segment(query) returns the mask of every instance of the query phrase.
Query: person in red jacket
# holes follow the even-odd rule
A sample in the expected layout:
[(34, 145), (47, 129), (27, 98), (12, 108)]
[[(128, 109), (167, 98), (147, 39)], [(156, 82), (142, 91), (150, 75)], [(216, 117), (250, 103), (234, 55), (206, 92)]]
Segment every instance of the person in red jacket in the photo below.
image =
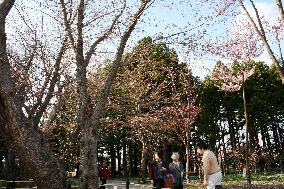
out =
[[(101, 182), (102, 185), (106, 184), (106, 181), (110, 175), (110, 171), (108, 167), (107, 166), (106, 162), (103, 162), (103, 166), (102, 164), (100, 171), (99, 172), (99, 174)], [(105, 186), (100, 186), (100, 189), (105, 189)]]

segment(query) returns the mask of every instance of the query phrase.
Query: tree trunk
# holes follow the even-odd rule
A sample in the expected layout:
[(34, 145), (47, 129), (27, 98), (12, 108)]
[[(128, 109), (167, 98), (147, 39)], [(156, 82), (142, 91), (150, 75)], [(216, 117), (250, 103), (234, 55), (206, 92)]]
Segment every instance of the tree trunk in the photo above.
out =
[(13, 0), (4, 0), (0, 5), (0, 88), (0, 131), (5, 134), (5, 140), (9, 141), (9, 145), (16, 153), (19, 159), (25, 164), (28, 171), (34, 178), (38, 188), (43, 189), (66, 189), (66, 176), (65, 171), (58, 160), (51, 151), (44, 136), (36, 129), (37, 125), (33, 125), (31, 121), (27, 119), (22, 111), (22, 103), (18, 100), (19, 98), (16, 93), (15, 84), (11, 71), (12, 69), (9, 63), (6, 50), (5, 19), (14, 2)]
[(117, 163), (118, 172), (118, 176), (121, 176), (122, 171), (121, 162), (121, 154), (120, 149), (121, 151), (120, 146), (118, 143), (116, 147), (118, 147), (116, 149), (117, 157), (118, 165)]
[(127, 167), (128, 167), (127, 164), (127, 146), (125, 143), (123, 146), (123, 166), (122, 164), (123, 168), (123, 174), (125, 178), (126, 176), (126, 179), (129, 175)]
[[(98, 100), (94, 109), (92, 107), (89, 94), (87, 88), (87, 80), (86, 76), (87, 72), (86, 69), (89, 63), (89, 59), (84, 60), (83, 45), (83, 22), (85, 5), (84, 0), (80, 0), (78, 11), (77, 35), (78, 35), (76, 48), (75, 53), (76, 53), (77, 73), (78, 90), (80, 94), (80, 107), (79, 126), (81, 130), (81, 150), (80, 157), (81, 177), (80, 189), (91, 189), (99, 187), (98, 182), (97, 150), (99, 125), (101, 117), (109, 96), (111, 89), (112, 84), (121, 65), (123, 53), (127, 42), (137, 23), (147, 6), (150, 2), (150, 0), (145, 1), (141, 1), (141, 4), (135, 15), (132, 17), (128, 25), (122, 35), (114, 58), (112, 67), (104, 83), (103, 89), (101, 91)], [(90, 112), (91, 114), (91, 119), (88, 119)], [(85, 119), (81, 118), (88, 117)], [(72, 42), (72, 37), (70, 37)]]
[(134, 167), (133, 164), (133, 145), (131, 141), (128, 146), (128, 170), (129, 176), (133, 176), (134, 175), (133, 172), (134, 174), (133, 167)]
[(97, 132), (98, 130), (94, 127), (85, 127), (81, 129), (80, 148), (80, 188), (83, 189), (96, 188), (97, 185), (98, 187), (98, 164), (97, 166), (98, 159), (97, 152), (98, 136)]
[(114, 177), (116, 176), (116, 157), (115, 148), (113, 144), (110, 145), (110, 150), (111, 164), (111, 176)]
[(278, 132), (276, 123), (273, 121), (272, 125), (272, 129), (274, 141), (274, 145), (277, 152), (279, 151), (280, 146), (280, 142)]
[(235, 124), (234, 124), (232, 119), (230, 118), (228, 118), (229, 131), (231, 144), (233, 152), (236, 148), (236, 136), (235, 127), (234, 129)]
[[(243, 84), (243, 101), (244, 109), (245, 125), (245, 138), (246, 136), (245, 154), (246, 166), (245, 164), (246, 170), (246, 179), (248, 188), (251, 188), (251, 182), (250, 165), (249, 159), (250, 151), (249, 153), (250, 146), (249, 137), (249, 133), (248, 118), (247, 109), (246, 98), (245, 91), (245, 87)], [(244, 79), (243, 82), (244, 84)]]
[[(189, 175), (190, 177), (189, 171), (190, 173), (190, 151), (189, 146), (187, 141), (186, 143), (187, 145), (185, 146), (186, 150), (186, 181), (188, 185), (190, 181)], [(188, 134), (187, 136), (187, 140), (189, 140)]]
[(143, 140), (142, 143), (142, 148), (141, 163), (140, 178), (140, 182), (144, 183), (146, 182), (146, 178), (145, 180), (146, 176), (147, 168), (146, 162), (147, 148), (147, 147), (145, 142)]
[(263, 144), (263, 148), (264, 146), (266, 149), (267, 145), (265, 134), (264, 128), (263, 127), (265, 126), (261, 126), (261, 127), (260, 131)]
[[(225, 133), (222, 132), (222, 143), (223, 145), (222, 146), (223, 150), (222, 148), (223, 156), (222, 158), (222, 156), (220, 153), (221, 157), (220, 158), (222, 162), (221, 164), (222, 166), (222, 171), (224, 174), (225, 175), (227, 171), (226, 167), (226, 163), (225, 158), (226, 153), (225, 138)], [(223, 158), (224, 157), (224, 160)]]
[(34, 178), (38, 188), (45, 189), (66, 189), (66, 172), (62, 166), (59, 161), (50, 150), (44, 137), (30, 125), (27, 124), (27, 121), (23, 121), (19, 120), (19, 116), (15, 113), (19, 110), (8, 110), (12, 107), (15, 107), (15, 105), (7, 107), (1, 98), (1, 110), (4, 106), (5, 114), (1, 114), (1, 117), (5, 115), (4, 120), (1, 119), (0, 123), (6, 122), (6, 125), (0, 124), (1, 130), (3, 132), (6, 134), (6, 140), (10, 142), (10, 146), (16, 152), (18, 157), (25, 166), (25, 168), (29, 174)]
[(276, 0), (276, 3), (279, 9), (280, 14), (282, 19), (282, 22), (284, 22), (284, 12), (282, 2), (281, 0)]
[(139, 159), (140, 161), (139, 157), (141, 157), (140, 154), (139, 146), (134, 144), (133, 149), (133, 162), (132, 160), (133, 165), (132, 169), (134, 174), (132, 175), (134, 176), (138, 176), (139, 174), (138, 165)]

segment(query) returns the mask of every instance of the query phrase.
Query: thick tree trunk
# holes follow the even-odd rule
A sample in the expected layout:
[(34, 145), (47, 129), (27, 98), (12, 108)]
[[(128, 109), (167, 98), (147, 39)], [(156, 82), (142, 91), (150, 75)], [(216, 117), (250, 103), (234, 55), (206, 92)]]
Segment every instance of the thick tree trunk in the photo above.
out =
[(97, 154), (98, 134), (98, 130), (94, 127), (85, 127), (81, 129), (80, 150), (80, 188), (83, 189), (95, 188), (98, 187), (99, 182), (98, 177), (98, 164), (97, 166), (98, 158)]
[(64, 0), (60, 0), (65, 26), (71, 45), (73, 48), (76, 55), (77, 72), (76, 75), (78, 84), (77, 86), (80, 97), (80, 108), (78, 118), (79, 131), (81, 131), (81, 138), (80, 167), (80, 188), (85, 189), (98, 188), (98, 180), (97, 153), (98, 135), (100, 120), (101, 117), (109, 96), (112, 84), (116, 76), (116, 74), (121, 65), (121, 61), (125, 46), (139, 19), (151, 1), (152, 0), (141, 1), (140, 7), (130, 20), (130, 21), (122, 35), (119, 45), (117, 49), (113, 64), (98, 98), (95, 108), (93, 108), (88, 92), (87, 81), (87, 68), (98, 44), (109, 37), (117, 23), (125, 8), (125, 3), (121, 12), (115, 17), (109, 29), (92, 44), (84, 59), (84, 48), (83, 35), (84, 19), (86, 4), (84, 0), (80, 0), (77, 12), (77, 31), (75, 32), (77, 35), (77, 39), (74, 38), (70, 23), (68, 19), (68, 15)]
[(0, 3), (0, 77), (0, 130), (5, 135), (5, 139), (9, 142), (9, 146), (16, 152), (18, 157), (25, 166), (29, 173), (29, 174), (33, 176), (39, 189), (66, 189), (66, 178), (65, 171), (58, 160), (51, 151), (44, 136), (40, 132), (36, 130), (36, 125), (33, 125), (32, 122), (25, 117), (22, 111), (22, 105), (18, 99), (15, 88), (15, 84), (13, 81), (11, 71), (11, 67), (9, 63), (6, 51), (5, 18), (14, 2), (11, 0), (5, 0)]
[(6, 103), (1, 100), (1, 109), (6, 111), (4, 116), (1, 111), (1, 117), (6, 119), (1, 120), (0, 122), (5, 122), (5, 126), (1, 124), (0, 128), (2, 132), (6, 133), (6, 140), (10, 142), (10, 147), (16, 151), (18, 157), (25, 166), (29, 174), (34, 178), (38, 188), (43, 189), (66, 189), (66, 176), (65, 171), (59, 161), (50, 150), (44, 137), (37, 131), (35, 131), (33, 126), (26, 123), (29, 122), (19, 120), (20, 116), (16, 114), (17, 110), (8, 110), (16, 105), (10, 105), (10, 108), (5, 105)]

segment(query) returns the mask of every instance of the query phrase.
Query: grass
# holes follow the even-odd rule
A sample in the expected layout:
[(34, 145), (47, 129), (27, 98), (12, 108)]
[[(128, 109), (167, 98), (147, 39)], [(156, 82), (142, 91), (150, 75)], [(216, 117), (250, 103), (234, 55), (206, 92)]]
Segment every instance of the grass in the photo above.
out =
[[(252, 181), (253, 185), (257, 188), (283, 188), (284, 184), (284, 176), (283, 174), (271, 173), (263, 174), (265, 173), (258, 173), (256, 174), (252, 174)], [(222, 177), (222, 184), (224, 189), (235, 188), (243, 188), (243, 187), (245, 183), (245, 178), (240, 174), (228, 174)], [(188, 189), (204, 189), (204, 188), (200, 182), (198, 176), (191, 176), (191, 183), (188, 187)]]

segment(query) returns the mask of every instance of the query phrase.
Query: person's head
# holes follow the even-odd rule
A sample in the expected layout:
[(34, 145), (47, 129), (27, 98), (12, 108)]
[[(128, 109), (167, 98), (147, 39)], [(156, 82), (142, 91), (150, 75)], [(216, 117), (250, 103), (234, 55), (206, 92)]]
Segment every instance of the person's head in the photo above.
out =
[(161, 153), (160, 152), (156, 152), (155, 151), (154, 156), (155, 161), (161, 161)]
[(173, 152), (172, 156), (171, 157), (173, 161), (178, 161), (179, 159), (179, 154), (177, 152)]
[(202, 142), (197, 143), (196, 147), (197, 151), (197, 152), (199, 155), (203, 155), (205, 150), (209, 149), (208, 148), (207, 144), (206, 143), (202, 141)]

